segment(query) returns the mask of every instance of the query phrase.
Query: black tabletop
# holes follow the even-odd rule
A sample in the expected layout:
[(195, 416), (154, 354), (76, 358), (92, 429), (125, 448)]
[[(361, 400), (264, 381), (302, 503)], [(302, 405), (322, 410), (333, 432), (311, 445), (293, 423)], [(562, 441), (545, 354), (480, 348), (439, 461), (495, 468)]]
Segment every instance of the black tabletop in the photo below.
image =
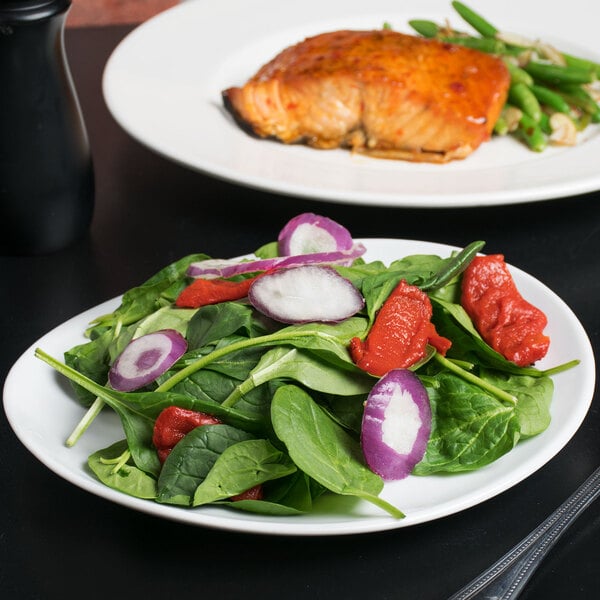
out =
[[(310, 598), (445, 599), (508, 550), (559, 505), (600, 463), (600, 413), (596, 400), (578, 432), (556, 457), (520, 484), (468, 510), (426, 524), (380, 533), (333, 537), (278, 537), (220, 531), (162, 520), (101, 499), (66, 482), (35, 459), (19, 442), (2, 414), (0, 424), (0, 594), (6, 599), (97, 598)], [(538, 278), (564, 299), (585, 326), (596, 352), (600, 347), (600, 194), (500, 207), (426, 210), (349, 205), (292, 198), (241, 187), (177, 166), (140, 145), (119, 128), (106, 109), (101, 92), (101, 73), (112, 50), (131, 28), (111, 27), (67, 31), (67, 51), (92, 145), (96, 178), (96, 207), (90, 234), (69, 248), (50, 255), (31, 257), (0, 257), (0, 381), (17, 358), (40, 336), (69, 318), (142, 282), (168, 262), (197, 250), (221, 257), (242, 254), (274, 239), (284, 222), (305, 210), (327, 215), (343, 224), (357, 237), (396, 237), (440, 242), (460, 246), (479, 238), (487, 241), (486, 252), (503, 252), (509, 262)], [(600, 554), (600, 505), (592, 505), (557, 543), (527, 587), (521, 598), (597, 598), (600, 581), (596, 560)]]

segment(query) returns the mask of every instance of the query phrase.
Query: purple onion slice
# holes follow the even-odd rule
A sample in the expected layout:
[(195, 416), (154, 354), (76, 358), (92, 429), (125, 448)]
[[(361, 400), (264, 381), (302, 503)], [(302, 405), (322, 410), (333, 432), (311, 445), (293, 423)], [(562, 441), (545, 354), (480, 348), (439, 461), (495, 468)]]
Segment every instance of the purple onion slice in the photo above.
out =
[(333, 323), (343, 321), (360, 311), (364, 305), (364, 299), (357, 288), (347, 279), (338, 274), (334, 269), (328, 266), (305, 265), (291, 268), (283, 268), (264, 275), (255, 280), (249, 289), (248, 296), (249, 301), (258, 311), (279, 322), (294, 324), (313, 322)]
[(351, 235), (346, 228), (329, 218), (311, 213), (303, 213), (291, 219), (284, 227), (278, 236), (279, 254), (283, 256), (287, 256), (325, 252), (344, 251), (350, 250), (354, 243)]
[(362, 243), (355, 243), (348, 250), (316, 253), (290, 256), (284, 256), (268, 259), (249, 260), (233, 259), (210, 259), (191, 263), (186, 274), (191, 277), (214, 278), (218, 277), (227, 278), (242, 274), (266, 271), (277, 268), (315, 264), (322, 265), (340, 265), (349, 266), (357, 258), (363, 255), (366, 249)]
[(166, 329), (147, 334), (133, 340), (128, 344), (114, 362), (109, 372), (109, 383), (114, 390), (126, 392), (136, 390), (152, 382), (169, 369), (185, 352), (187, 348), (187, 343), (184, 337), (178, 332), (172, 329)]
[(427, 391), (419, 379), (412, 371), (405, 369), (396, 369), (390, 371), (375, 384), (368, 397), (364, 409), (361, 432), (361, 442), (364, 456), (369, 468), (385, 480), (398, 480), (407, 477), (412, 471), (415, 465), (422, 460), (426, 449), (431, 430), (431, 410)]

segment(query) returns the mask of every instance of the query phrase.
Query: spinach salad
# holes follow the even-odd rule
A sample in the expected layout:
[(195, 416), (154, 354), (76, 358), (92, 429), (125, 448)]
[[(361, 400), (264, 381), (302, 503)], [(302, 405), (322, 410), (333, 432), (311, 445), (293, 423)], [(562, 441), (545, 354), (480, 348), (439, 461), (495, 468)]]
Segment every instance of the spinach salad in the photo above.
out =
[[(521, 440), (540, 434), (549, 426), (553, 386), (551, 375), (576, 365), (577, 360), (546, 370), (513, 364), (485, 342), (459, 301), (463, 272), (485, 244), (476, 242), (445, 257), (421, 254), (399, 257), (388, 265), (360, 257), (327, 265), (357, 289), (364, 300), (358, 312), (337, 322), (283, 323), (265, 315), (244, 297), (187, 309), (175, 302), (194, 280), (193, 267), (214, 262), (204, 254), (193, 254), (168, 265), (144, 283), (126, 292), (115, 312), (96, 318), (85, 332), (88, 341), (65, 351), (63, 363), (37, 348), (36, 355), (71, 381), (77, 400), (89, 410), (66, 443), (71, 447), (103, 410), (114, 410), (121, 422), (124, 436), (89, 456), (88, 467), (103, 484), (131, 496), (190, 510), (210, 503), (267, 515), (294, 515), (310, 512), (316, 499), (323, 494), (349, 495), (371, 502), (397, 519), (403, 516), (402, 510), (379, 497), (385, 480), (367, 466), (361, 445), (361, 431), (367, 398), (380, 379), (355, 365), (348, 348), (352, 339), (365, 339), (390, 293), (401, 281), (420, 290), (430, 299), (434, 329), (453, 343), (444, 356), (428, 344), (426, 355), (409, 368), (428, 396), (431, 422), (422, 457), (412, 469), (412, 476), (463, 473), (484, 467), (511, 450)], [(121, 392), (107, 383), (112, 365), (134, 339), (165, 330), (177, 332), (186, 341), (186, 348), (167, 370), (139, 389)], [(174, 408), (214, 418), (185, 432), (161, 461), (157, 452), (156, 429), (161, 413)], [(281, 244), (275, 241), (254, 252), (259, 261), (280, 260)], [(243, 272), (228, 278), (235, 283), (256, 276), (256, 272)], [(260, 497), (244, 493), (260, 488)], [(314, 249), (297, 251), (309, 257)]]

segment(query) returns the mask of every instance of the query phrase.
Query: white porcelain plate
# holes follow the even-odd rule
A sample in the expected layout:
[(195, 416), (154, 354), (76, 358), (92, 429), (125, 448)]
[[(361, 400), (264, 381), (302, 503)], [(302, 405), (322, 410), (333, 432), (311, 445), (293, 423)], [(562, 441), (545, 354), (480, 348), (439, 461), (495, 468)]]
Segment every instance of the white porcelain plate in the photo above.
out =
[[(471, 507), (504, 491), (527, 477), (555, 456), (576, 432), (588, 411), (593, 393), (595, 377), (594, 357), (587, 335), (576, 317), (564, 302), (540, 282), (523, 272), (513, 268), (513, 274), (523, 296), (546, 312), (549, 320), (547, 332), (552, 341), (548, 356), (539, 363), (540, 368), (548, 368), (575, 359), (582, 361), (578, 366), (554, 377), (555, 386), (551, 424), (545, 432), (521, 443), (509, 453), (488, 467), (471, 473), (452, 476), (409, 477), (401, 481), (386, 484), (382, 496), (405, 512), (406, 518), (398, 521), (367, 502), (331, 495), (321, 498), (312, 513), (293, 517), (276, 517), (260, 516), (222, 507), (181, 508), (133, 498), (104, 486), (86, 468), (87, 457), (92, 453), (124, 437), (119, 421), (113, 413), (106, 411), (100, 415), (76, 445), (70, 449), (65, 446), (66, 439), (85, 411), (75, 400), (63, 378), (33, 355), (37, 346), (60, 360), (64, 351), (84, 341), (83, 332), (91, 320), (116, 308), (120, 299), (114, 299), (77, 316), (45, 335), (20, 357), (9, 373), (4, 388), (4, 408), (10, 423), (20, 440), (39, 460), (64, 479), (94, 494), (139, 511), (193, 525), (255, 533), (297, 535), (336, 535), (372, 532), (404, 527), (433, 520)], [(452, 248), (438, 244), (404, 240), (370, 239), (363, 241), (367, 247), (366, 260), (382, 260), (387, 263), (410, 254), (436, 254), (447, 257)]]
[[(600, 188), (600, 125), (589, 126), (576, 147), (553, 147), (535, 154), (513, 138), (496, 138), (482, 146), (465, 160), (443, 165), (420, 164), (353, 155), (346, 150), (318, 150), (252, 138), (241, 130), (222, 106), (221, 90), (243, 83), (281, 50), (311, 35), (344, 28), (377, 29), (389, 22), (396, 30), (414, 33), (407, 24), (410, 19), (424, 18), (442, 22), (448, 17), (456, 28), (470, 29), (452, 8), (449, 0), (327, 0), (304, 0), (301, 5), (277, 0), (223, 0), (216, 2), (197, 0), (177, 5), (138, 27), (119, 44), (106, 65), (103, 83), (104, 97), (115, 120), (135, 139), (160, 154), (183, 165), (238, 184), (274, 192), (318, 200), (371, 205), (409, 207), (449, 207), (504, 204), (539, 201), (585, 193)], [(507, 10), (505, 4), (488, 0), (474, 0), (473, 7), (502, 29), (551, 42), (563, 51), (600, 61), (600, 37), (597, 33), (600, 5), (594, 0), (572, 0), (567, 7), (536, 0), (519, 3), (518, 10)]]

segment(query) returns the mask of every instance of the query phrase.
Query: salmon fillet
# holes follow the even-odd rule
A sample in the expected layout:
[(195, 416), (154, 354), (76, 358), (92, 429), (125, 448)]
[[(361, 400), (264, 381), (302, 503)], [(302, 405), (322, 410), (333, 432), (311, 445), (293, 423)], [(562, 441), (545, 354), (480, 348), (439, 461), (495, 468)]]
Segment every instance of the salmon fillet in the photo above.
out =
[(501, 59), (471, 49), (383, 29), (374, 31), (343, 30), (316, 35), (286, 49), (265, 65), (243, 87), (232, 87), (223, 91), (223, 102), (239, 123), (261, 138), (274, 138), (287, 144), (300, 143), (323, 149), (343, 147), (378, 157), (433, 162), (443, 162), (466, 157), (491, 136), (494, 125), (505, 102), (509, 85), (509, 74)]

